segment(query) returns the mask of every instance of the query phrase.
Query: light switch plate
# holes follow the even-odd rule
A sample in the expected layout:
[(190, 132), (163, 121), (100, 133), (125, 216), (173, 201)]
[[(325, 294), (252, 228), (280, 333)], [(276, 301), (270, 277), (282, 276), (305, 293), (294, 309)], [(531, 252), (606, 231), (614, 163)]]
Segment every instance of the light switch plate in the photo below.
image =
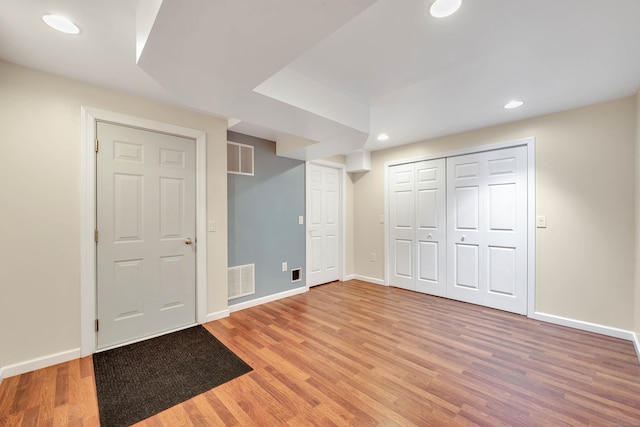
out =
[(539, 228), (546, 228), (547, 226), (547, 217), (543, 215), (540, 215), (536, 217), (536, 227)]
[(298, 219), (298, 224), (303, 225), (304, 223), (304, 218), (303, 216), (299, 216)]
[(287, 262), (282, 262), (282, 271), (285, 272), (289, 269), (288, 268)]
[(215, 232), (216, 230), (216, 221), (208, 221), (208, 231), (211, 232)]

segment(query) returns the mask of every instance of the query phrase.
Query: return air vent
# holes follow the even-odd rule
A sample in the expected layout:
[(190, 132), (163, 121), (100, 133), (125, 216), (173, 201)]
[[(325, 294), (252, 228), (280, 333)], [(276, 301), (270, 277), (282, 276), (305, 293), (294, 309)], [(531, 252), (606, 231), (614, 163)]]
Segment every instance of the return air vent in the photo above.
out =
[(246, 265), (236, 266), (228, 268), (228, 298), (229, 300), (240, 297), (253, 294), (255, 293), (255, 264), (248, 264)]

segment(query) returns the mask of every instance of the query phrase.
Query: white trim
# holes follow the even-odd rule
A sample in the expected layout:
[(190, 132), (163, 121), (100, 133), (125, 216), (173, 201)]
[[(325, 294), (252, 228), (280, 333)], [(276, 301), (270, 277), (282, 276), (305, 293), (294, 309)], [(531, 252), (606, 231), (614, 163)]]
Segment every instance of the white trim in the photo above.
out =
[(306, 162), (305, 167), (305, 245), (306, 257), (305, 262), (306, 266), (305, 281), (307, 288), (309, 288), (309, 259), (308, 261), (309, 253), (308, 212), (306, 212), (307, 208), (306, 196), (308, 192), (309, 179), (308, 174), (308, 168), (309, 164), (327, 167), (339, 170), (340, 181), (339, 188), (341, 193), (340, 198), (340, 205), (339, 209), (340, 213), (339, 239), (340, 253), (340, 262), (339, 281), (345, 281), (346, 276), (346, 233), (345, 228), (347, 223), (346, 218), (346, 182), (347, 178), (346, 165), (339, 163), (321, 159)]
[(10, 365), (3, 367), (0, 372), (0, 378), (7, 378), (62, 363), (77, 359), (81, 357), (81, 352), (79, 347), (74, 349), (65, 351), (41, 357)]
[(96, 138), (96, 121), (103, 121), (194, 139), (196, 144), (196, 240), (198, 249), (196, 259), (196, 323), (206, 322), (207, 280), (206, 186), (206, 133), (202, 131), (88, 107), (81, 107), (81, 189), (80, 259), (81, 277), (81, 356), (86, 356), (96, 352), (96, 337), (94, 329), (94, 321), (96, 317), (96, 250), (94, 240), (96, 209), (95, 205), (96, 195), (96, 171), (94, 142)]
[(385, 218), (384, 237), (384, 255), (385, 271), (384, 284), (389, 285), (389, 225), (388, 220), (389, 216), (388, 181), (389, 167), (397, 165), (477, 153), (521, 146), (527, 146), (528, 168), (527, 174), (528, 208), (527, 213), (528, 217), (527, 222), (528, 267), (527, 278), (527, 315), (531, 317), (535, 311), (535, 247), (536, 238), (535, 215), (536, 211), (535, 174), (535, 137), (529, 137), (510, 141), (467, 148), (424, 156), (388, 161), (384, 163), (384, 214)]
[(385, 280), (365, 276), (357, 275), (353, 275), (353, 279), (362, 281), (377, 285), (388, 286), (385, 281)]
[(228, 311), (231, 313), (253, 307), (285, 298), (304, 293), (309, 291), (308, 287), (304, 286), (279, 293), (266, 296), (241, 303), (236, 304), (228, 306)]
[(354, 280), (356, 277), (356, 275), (354, 274), (349, 274), (351, 275), (346, 275), (342, 281), (345, 282), (350, 280)]
[(581, 330), (630, 341), (634, 341), (634, 333), (630, 331), (583, 321), (568, 318), (539, 312), (535, 312), (530, 318), (537, 320)]
[[(640, 362), (640, 342), (636, 333), (632, 333), (633, 337), (633, 343), (635, 348), (636, 354)], [(1, 375), (0, 378), (1, 380)]]
[(227, 317), (229, 317), (230, 313), (229, 309), (225, 309), (217, 312), (209, 313), (206, 317), (206, 319), (205, 323), (206, 323), (217, 320)]

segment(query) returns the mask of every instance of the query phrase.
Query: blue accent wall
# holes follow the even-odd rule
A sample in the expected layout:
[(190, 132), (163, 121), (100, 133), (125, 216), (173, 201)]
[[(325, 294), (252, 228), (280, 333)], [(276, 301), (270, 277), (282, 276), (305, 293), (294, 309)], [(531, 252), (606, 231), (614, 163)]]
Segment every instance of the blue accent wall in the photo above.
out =
[[(305, 163), (301, 161), (277, 156), (275, 142), (228, 131), (228, 141), (254, 146), (254, 176), (228, 174), (228, 267), (255, 263), (255, 294), (230, 300), (229, 305), (236, 304), (305, 286), (306, 280), (305, 264), (306, 256), (305, 225), (298, 225), (298, 217), (305, 215)], [(302, 281), (291, 283), (291, 269), (302, 268)], [(282, 262), (288, 262), (288, 272), (281, 272)]]

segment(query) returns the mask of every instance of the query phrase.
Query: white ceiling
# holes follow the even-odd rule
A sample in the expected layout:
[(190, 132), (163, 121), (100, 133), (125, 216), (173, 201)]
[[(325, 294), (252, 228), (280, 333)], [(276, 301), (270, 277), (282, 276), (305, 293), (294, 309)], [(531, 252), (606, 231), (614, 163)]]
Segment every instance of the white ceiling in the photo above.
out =
[[(305, 160), (364, 149), (375, 150), (587, 105), (636, 93), (640, 84), (640, 0), (465, 0), (457, 14), (440, 20), (428, 15), (432, 0), (71, 0), (0, 0), (0, 59), (226, 118), (241, 120), (229, 129), (278, 141), (280, 154)], [(83, 30), (77, 37), (56, 32), (45, 25), (41, 18), (44, 13), (59, 13), (71, 18)], [(527, 103), (517, 110), (504, 110), (503, 105), (511, 99), (522, 99)], [(381, 131), (391, 136), (384, 144), (375, 138)]]

